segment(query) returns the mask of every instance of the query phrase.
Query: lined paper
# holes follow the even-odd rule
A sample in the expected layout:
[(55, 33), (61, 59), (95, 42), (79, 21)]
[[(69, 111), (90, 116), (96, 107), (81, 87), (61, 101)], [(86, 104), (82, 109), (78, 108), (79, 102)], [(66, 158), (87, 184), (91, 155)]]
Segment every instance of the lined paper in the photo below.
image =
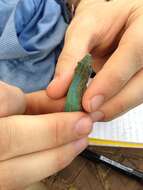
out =
[(108, 122), (100, 122), (94, 123), (94, 127), (92, 132), (89, 136), (90, 138), (94, 138), (108, 140), (124, 142), (139, 143), (143, 143), (143, 104), (140, 105), (123, 115), (118, 118)]

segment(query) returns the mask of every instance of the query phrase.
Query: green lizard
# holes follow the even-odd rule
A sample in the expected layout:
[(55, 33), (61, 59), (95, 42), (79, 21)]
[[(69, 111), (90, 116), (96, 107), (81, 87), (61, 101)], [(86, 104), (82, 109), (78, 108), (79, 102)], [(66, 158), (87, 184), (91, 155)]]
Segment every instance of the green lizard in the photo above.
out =
[(84, 92), (85, 91), (88, 80), (92, 72), (92, 56), (89, 54), (87, 54), (78, 64), (75, 70), (74, 76), (71, 84), (68, 91), (66, 100), (65, 109), (66, 112), (82, 111), (83, 110), (82, 103), (82, 99)]

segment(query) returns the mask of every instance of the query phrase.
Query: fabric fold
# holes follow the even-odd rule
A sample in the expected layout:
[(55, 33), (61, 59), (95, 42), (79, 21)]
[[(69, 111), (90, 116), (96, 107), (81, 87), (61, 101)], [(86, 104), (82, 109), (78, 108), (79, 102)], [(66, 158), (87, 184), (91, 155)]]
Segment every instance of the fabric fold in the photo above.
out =
[(11, 4), (8, 0), (0, 0), (0, 16), (2, 16), (2, 22), (0, 22), (0, 80), (4, 81), (10, 84), (18, 86), (26, 92), (30, 92), (38, 90), (45, 88), (53, 77), (54, 71), (58, 56), (61, 50), (63, 42), (65, 32), (67, 25), (64, 18), (61, 10), (61, 6), (54, 0), (11, 0)]

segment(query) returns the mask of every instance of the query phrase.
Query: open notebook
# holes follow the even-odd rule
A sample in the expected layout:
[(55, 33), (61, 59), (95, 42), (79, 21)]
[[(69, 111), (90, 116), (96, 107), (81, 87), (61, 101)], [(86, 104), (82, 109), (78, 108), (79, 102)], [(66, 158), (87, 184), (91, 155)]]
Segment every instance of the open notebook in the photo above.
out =
[(122, 116), (121, 116), (118, 118), (108, 122), (99, 122), (94, 124), (94, 127), (92, 132), (89, 136), (89, 138), (90, 144), (107, 146), (111, 146), (128, 147), (136, 147), (143, 148), (143, 104), (139, 105), (141, 106), (138, 106)]

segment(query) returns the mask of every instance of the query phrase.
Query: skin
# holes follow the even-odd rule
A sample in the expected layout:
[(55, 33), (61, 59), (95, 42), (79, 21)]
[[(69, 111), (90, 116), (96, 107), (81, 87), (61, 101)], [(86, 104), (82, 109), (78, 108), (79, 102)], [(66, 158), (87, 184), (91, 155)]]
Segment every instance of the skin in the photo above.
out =
[[(20, 190), (29, 185), (44, 178), (49, 176), (63, 168), (70, 163), (75, 156), (87, 146), (87, 135), (91, 129), (91, 120), (85, 113), (78, 112), (74, 113), (52, 113), (63, 110), (64, 106), (64, 96), (68, 89), (72, 79), (77, 62), (81, 60), (90, 51), (95, 58), (95, 67), (97, 74), (93, 81), (85, 93), (82, 102), (85, 110), (92, 113), (94, 120), (100, 115), (100, 119), (109, 120), (117, 116), (143, 102), (142, 58), (143, 36), (143, 0), (118, 0), (107, 2), (100, 0), (82, 0), (77, 9), (76, 14), (72, 22), (67, 31), (64, 48), (60, 57), (55, 74), (55, 78), (48, 89), (48, 97), (45, 91), (24, 95), (19, 89), (5, 85), (1, 83), (0, 88), (0, 103), (1, 101), (0, 118), (0, 190)], [(90, 102), (93, 96), (103, 94), (104, 98), (98, 98), (95, 110), (91, 110)], [(77, 131), (76, 123), (85, 116), (88, 117), (86, 123), (83, 119), (80, 126)], [(25, 113), (29, 115), (20, 115)], [(36, 116), (30, 114), (37, 114)]]
[(46, 91), (40, 91), (35, 93), (25, 94), (19, 89), (1, 82), (0, 83), (0, 100), (1, 104), (0, 113), (0, 180), (0, 190), (21, 190), (33, 183), (41, 180), (57, 172), (67, 166), (82, 150), (86, 148), (88, 144), (87, 137), (92, 127), (92, 122), (90, 118), (87, 114), (81, 112), (73, 113), (65, 113), (60, 111), (63, 110), (65, 102), (65, 98), (57, 100), (53, 100), (46, 95)]
[(94, 79), (85, 92), (82, 100), (82, 104), (85, 110), (90, 113), (93, 119), (96, 120), (98, 114), (98, 119), (105, 121), (115, 118), (133, 108), (143, 102), (143, 82), (142, 78), (143, 72), (143, 32), (143, 0), (115, 0), (107, 2), (103, 0), (81, 0), (76, 10), (75, 15), (66, 33), (65, 40), (65, 44), (62, 52), (59, 58), (54, 78), (50, 85), (48, 86), (47, 91), (48, 96), (55, 99), (58, 99), (65, 96), (73, 77), (74, 71), (78, 61), (80, 61), (88, 52), (92, 53), (95, 62), (94, 67), (97, 73)]

